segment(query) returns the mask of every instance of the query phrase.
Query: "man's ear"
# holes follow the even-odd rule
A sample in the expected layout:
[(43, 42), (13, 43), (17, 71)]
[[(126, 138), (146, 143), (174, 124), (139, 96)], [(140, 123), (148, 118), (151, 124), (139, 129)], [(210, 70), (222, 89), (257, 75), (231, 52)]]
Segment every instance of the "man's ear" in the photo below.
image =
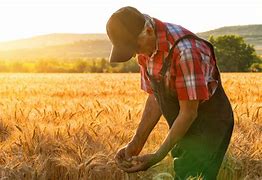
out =
[(151, 27), (147, 27), (146, 31), (148, 35), (152, 36), (154, 33), (154, 29)]

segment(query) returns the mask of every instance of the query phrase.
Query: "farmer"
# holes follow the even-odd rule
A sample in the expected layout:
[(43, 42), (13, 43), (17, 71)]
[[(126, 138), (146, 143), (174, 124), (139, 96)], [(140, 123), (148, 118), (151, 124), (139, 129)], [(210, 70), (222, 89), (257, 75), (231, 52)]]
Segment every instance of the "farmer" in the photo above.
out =
[[(157, 19), (141, 13), (136, 9), (132, 7), (124, 7), (113, 13), (109, 19), (106, 26), (108, 36), (112, 43), (112, 48), (109, 61), (113, 63), (118, 62), (125, 62), (137, 55), (138, 62), (140, 66), (141, 76), (141, 88), (149, 94), (146, 103), (141, 120), (135, 134), (130, 142), (124, 147), (117, 152), (115, 158), (119, 168), (129, 173), (146, 170), (153, 165), (159, 162), (171, 151), (174, 161), (175, 179), (185, 179), (190, 176), (201, 176), (205, 179), (211, 180), (215, 180), (229, 144), (233, 128), (233, 114), (231, 106), (222, 86), (219, 71), (216, 65), (216, 61), (212, 45), (181, 26), (169, 23), (165, 23)], [(160, 119), (162, 114), (165, 118), (169, 126), (169, 131), (162, 145), (154, 152), (144, 155), (139, 155), (150, 133)]]

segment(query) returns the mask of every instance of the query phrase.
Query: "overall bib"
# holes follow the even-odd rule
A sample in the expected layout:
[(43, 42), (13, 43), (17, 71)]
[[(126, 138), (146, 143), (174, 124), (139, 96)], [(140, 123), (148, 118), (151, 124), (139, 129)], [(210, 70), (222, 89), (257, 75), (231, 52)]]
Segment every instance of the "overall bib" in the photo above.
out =
[[(174, 159), (174, 168), (176, 176), (175, 179), (185, 179), (191, 176), (193, 177), (201, 175), (204, 179), (215, 180), (221, 165), (228, 146), (229, 144), (233, 129), (234, 124), (233, 113), (230, 103), (223, 89), (218, 69), (217, 68), (218, 86), (214, 94), (207, 100), (199, 104), (198, 111), (198, 115), (185, 135), (175, 146), (171, 152)], [(211, 49), (214, 57), (214, 53), (213, 46), (208, 42), (193, 35), (186, 35), (175, 42), (163, 64), (162, 68), (160, 72), (162, 78), (158, 80), (155, 79), (147, 73), (156, 99), (160, 107), (162, 113), (166, 120), (170, 128), (178, 115), (180, 107), (176, 92), (170, 91), (168, 87), (165, 88), (164, 77), (168, 68), (170, 68), (171, 60), (173, 49), (179, 41), (185, 38), (196, 38), (205, 41)]]

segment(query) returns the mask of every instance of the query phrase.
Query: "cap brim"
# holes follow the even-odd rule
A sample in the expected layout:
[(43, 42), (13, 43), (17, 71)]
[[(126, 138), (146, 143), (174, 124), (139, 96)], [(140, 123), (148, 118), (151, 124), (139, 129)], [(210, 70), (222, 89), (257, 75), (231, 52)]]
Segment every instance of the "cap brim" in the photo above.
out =
[(136, 52), (135, 47), (129, 46), (129, 47), (124, 45), (122, 46), (114, 46), (113, 44), (109, 58), (109, 61), (110, 63), (125, 62), (131, 59), (135, 53)]

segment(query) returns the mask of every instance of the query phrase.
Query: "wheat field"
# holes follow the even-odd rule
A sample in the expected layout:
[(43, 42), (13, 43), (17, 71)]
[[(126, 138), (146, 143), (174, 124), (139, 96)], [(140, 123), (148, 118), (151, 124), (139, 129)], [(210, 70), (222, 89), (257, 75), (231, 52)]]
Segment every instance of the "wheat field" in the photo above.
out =
[[(84, 179), (99, 180), (104, 179), (109, 180), (152, 179), (156, 180), (173, 178), (175, 172), (172, 171), (172, 159), (170, 155), (158, 164), (144, 172), (128, 174), (118, 169), (113, 159), (117, 150), (128, 142), (134, 133), (141, 117), (147, 94), (140, 90), (140, 74), (0, 74), (0, 179), (35, 180), (49, 180), (65, 179), (73, 180)], [(262, 74), (241, 73), (231, 74), (221, 74), (225, 90), (228, 95), (234, 110), (235, 126), (230, 146), (219, 174), (218, 180), (236, 180), (243, 179), (247, 180), (262, 179)], [(168, 131), (166, 121), (162, 117), (148, 139), (142, 154), (154, 151), (162, 142)]]

